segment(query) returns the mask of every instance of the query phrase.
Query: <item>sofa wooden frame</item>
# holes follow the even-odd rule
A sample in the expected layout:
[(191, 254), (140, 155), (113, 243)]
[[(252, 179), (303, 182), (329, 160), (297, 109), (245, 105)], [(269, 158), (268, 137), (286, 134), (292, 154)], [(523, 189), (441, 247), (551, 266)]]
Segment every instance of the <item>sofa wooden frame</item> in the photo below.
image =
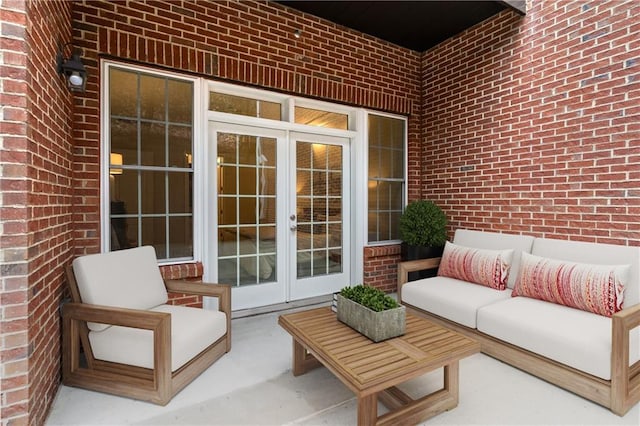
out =
[[(605, 380), (510, 344), (478, 331), (425, 311), (409, 304), (403, 303), (410, 311), (434, 322), (477, 340), (481, 345), (481, 352), (493, 357), (610, 409), (613, 413), (622, 416), (640, 401), (640, 360), (629, 367), (629, 332), (640, 325), (640, 304), (626, 308), (612, 316), (612, 339), (611, 380)], [(398, 299), (401, 300), (402, 287), (408, 280), (408, 272), (437, 268), (441, 258), (432, 258), (398, 263)]]
[[(227, 333), (173, 373), (171, 369), (171, 315), (167, 313), (93, 305), (82, 303), (72, 266), (67, 266), (66, 273), (72, 301), (63, 305), (62, 312), (63, 339), (62, 344), (62, 380), (65, 385), (83, 388), (151, 402), (156, 404), (165, 405), (181, 390), (231, 348), (231, 288), (227, 285), (218, 284), (214, 285), (176, 280), (165, 280), (165, 285), (168, 292), (204, 296), (217, 297), (219, 309), (227, 315)], [(99, 360), (94, 357), (89, 341), (87, 321), (149, 330), (153, 331), (154, 357), (154, 368), (152, 369)]]

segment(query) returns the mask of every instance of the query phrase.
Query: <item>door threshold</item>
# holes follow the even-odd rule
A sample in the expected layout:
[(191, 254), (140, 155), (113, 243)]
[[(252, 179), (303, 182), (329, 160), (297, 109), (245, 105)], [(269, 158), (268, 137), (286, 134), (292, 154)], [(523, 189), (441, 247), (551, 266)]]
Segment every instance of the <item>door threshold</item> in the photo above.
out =
[(288, 310), (293, 309), (326, 306), (330, 306), (333, 296), (329, 294), (305, 299), (275, 304), (252, 308), (238, 310), (232, 311), (232, 319), (239, 318), (248, 317), (263, 314)]

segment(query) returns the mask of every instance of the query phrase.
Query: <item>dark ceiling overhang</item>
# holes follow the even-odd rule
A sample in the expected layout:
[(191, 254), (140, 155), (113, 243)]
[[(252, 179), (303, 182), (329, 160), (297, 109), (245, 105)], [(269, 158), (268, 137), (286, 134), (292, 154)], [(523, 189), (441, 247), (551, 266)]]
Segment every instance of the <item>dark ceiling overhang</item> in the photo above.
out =
[(301, 11), (362, 32), (418, 52), (422, 52), (508, 8), (513, 9), (524, 15), (526, 8), (524, 0), (462, 1), (308, 1), (301, 1), (278, 1), (276, 2)]

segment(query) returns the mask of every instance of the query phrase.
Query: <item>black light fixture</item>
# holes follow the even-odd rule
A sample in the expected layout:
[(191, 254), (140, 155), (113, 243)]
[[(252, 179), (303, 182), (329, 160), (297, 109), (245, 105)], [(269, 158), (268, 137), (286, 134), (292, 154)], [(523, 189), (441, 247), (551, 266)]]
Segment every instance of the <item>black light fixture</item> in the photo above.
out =
[[(65, 43), (59, 50), (57, 57), (57, 70), (58, 74), (63, 75), (67, 81), (67, 86), (71, 91), (84, 92), (88, 74), (80, 57), (80, 53), (75, 50), (72, 43)], [(72, 46), (71, 57), (65, 57), (64, 51), (67, 46)]]

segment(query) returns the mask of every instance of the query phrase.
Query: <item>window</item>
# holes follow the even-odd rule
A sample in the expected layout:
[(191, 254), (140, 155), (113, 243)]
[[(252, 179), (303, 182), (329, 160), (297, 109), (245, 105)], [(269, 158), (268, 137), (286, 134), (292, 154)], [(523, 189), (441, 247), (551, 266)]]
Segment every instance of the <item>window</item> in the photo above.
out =
[(208, 99), (208, 111), (219, 112), (249, 117), (259, 118), (338, 130), (351, 130), (355, 109), (351, 107), (345, 107), (318, 101), (311, 101), (286, 95), (280, 95), (257, 89), (242, 88), (222, 83), (217, 83), (211, 86)]
[(295, 109), (295, 123), (321, 127), (348, 130), (348, 114), (339, 113), (296, 106)]
[(211, 92), (209, 102), (209, 110), (254, 117), (276, 120), (281, 120), (281, 104), (276, 102), (272, 102), (250, 98), (215, 92)]
[(404, 205), (405, 177), (405, 120), (392, 117), (368, 114), (368, 238), (369, 242), (376, 242), (399, 239), (399, 221)]
[(108, 208), (109, 226), (108, 234), (110, 249), (115, 250), (152, 244), (160, 261), (189, 260), (194, 257), (193, 236), (193, 173), (194, 81), (109, 66), (108, 71), (108, 116), (107, 127), (109, 159), (109, 204)]

